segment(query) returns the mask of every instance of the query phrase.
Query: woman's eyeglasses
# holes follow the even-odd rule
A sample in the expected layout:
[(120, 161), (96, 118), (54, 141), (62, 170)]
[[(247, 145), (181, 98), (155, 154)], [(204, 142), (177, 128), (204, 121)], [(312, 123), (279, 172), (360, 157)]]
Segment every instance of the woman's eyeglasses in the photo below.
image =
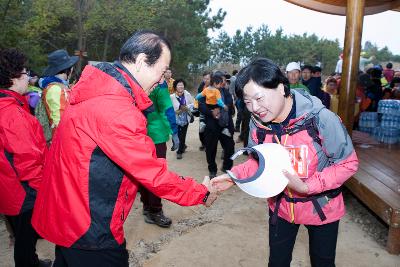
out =
[(23, 75), (24, 74), (25, 74), (29, 77), (31, 77), (31, 72), (29, 71), (25, 71), (27, 72), (23, 72), (19, 73)]

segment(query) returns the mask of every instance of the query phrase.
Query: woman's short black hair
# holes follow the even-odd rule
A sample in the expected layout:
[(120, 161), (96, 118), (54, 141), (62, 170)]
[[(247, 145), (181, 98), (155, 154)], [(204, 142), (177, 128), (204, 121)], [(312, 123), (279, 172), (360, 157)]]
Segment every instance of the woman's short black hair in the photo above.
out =
[(155, 64), (160, 57), (162, 52), (162, 45), (166, 46), (171, 51), (171, 46), (166, 38), (154, 32), (145, 30), (139, 30), (134, 33), (125, 43), (122, 47), (120, 53), (119, 59), (123, 62), (131, 63), (135, 63), (136, 59), (139, 54), (144, 53), (147, 57), (146, 63), (151, 66)]
[(178, 79), (174, 81), (173, 84), (173, 88), (176, 89), (178, 83), (181, 83), (179, 82), (183, 83), (184, 87), (186, 87), (186, 82), (182, 79)]
[(10, 49), (4, 49), (0, 50), (0, 87), (6, 89), (10, 88), (13, 84), (12, 79), (21, 77), (21, 73), (26, 66), (27, 59), (25, 55), (21, 52), (16, 49), (12, 48)]
[(259, 58), (254, 60), (248, 65), (239, 71), (236, 80), (236, 90), (243, 91), (244, 86), (249, 82), (252, 81), (261, 86), (268, 89), (275, 89), (280, 85), (278, 84), (283, 84), (285, 93), (285, 97), (288, 97), (290, 94), (289, 82), (280, 69), (274, 62), (268, 59), (264, 58)]

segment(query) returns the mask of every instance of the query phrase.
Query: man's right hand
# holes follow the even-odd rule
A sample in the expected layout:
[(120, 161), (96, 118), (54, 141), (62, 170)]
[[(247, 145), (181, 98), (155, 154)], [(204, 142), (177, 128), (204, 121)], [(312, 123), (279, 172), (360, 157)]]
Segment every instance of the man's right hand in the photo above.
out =
[(218, 196), (218, 191), (212, 185), (210, 181), (210, 180), (209, 176), (205, 176), (204, 180), (203, 180), (202, 184), (206, 186), (208, 190), (209, 194), (207, 200), (206, 199), (205, 205), (206, 207), (210, 207), (217, 198)]

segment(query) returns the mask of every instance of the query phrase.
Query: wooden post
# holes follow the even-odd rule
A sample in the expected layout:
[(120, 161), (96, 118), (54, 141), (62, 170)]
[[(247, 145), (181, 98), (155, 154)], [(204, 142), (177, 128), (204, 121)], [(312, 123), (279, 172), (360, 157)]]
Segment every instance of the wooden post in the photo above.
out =
[(356, 86), (359, 68), (359, 63), (361, 48), (361, 43), (365, 0), (353, 0), (347, 1), (346, 18), (346, 25), (344, 47), (344, 54), (342, 75), (341, 82), (341, 88), (339, 98), (339, 110), (338, 112), (351, 137), (354, 120), (354, 109)]
[(392, 212), (389, 224), (389, 228), (387, 244), (387, 251), (391, 254), (399, 255), (400, 253), (400, 210), (398, 209), (394, 209), (396, 210), (392, 210)]

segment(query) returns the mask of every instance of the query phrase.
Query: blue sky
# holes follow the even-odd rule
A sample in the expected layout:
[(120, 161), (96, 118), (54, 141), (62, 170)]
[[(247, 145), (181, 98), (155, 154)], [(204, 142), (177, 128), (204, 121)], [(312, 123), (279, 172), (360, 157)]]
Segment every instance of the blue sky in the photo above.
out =
[[(345, 16), (330, 15), (310, 10), (294, 5), (282, 0), (211, 0), (210, 6), (213, 10), (212, 15), (220, 8), (227, 12), (222, 29), (232, 36), (237, 29), (245, 30), (247, 26), (253, 26), (253, 28), (257, 28), (265, 23), (273, 32), (281, 26), (285, 34), (301, 34), (305, 32), (310, 34), (314, 33), (318, 36), (333, 40), (337, 38), (343, 48), (345, 24)], [(364, 24), (362, 43), (363, 45), (367, 39), (382, 49), (386, 44), (392, 53), (400, 55), (400, 37), (398, 28), (400, 25), (400, 12), (389, 11), (364, 17)], [(219, 32), (211, 32), (211, 36), (217, 36)]]

